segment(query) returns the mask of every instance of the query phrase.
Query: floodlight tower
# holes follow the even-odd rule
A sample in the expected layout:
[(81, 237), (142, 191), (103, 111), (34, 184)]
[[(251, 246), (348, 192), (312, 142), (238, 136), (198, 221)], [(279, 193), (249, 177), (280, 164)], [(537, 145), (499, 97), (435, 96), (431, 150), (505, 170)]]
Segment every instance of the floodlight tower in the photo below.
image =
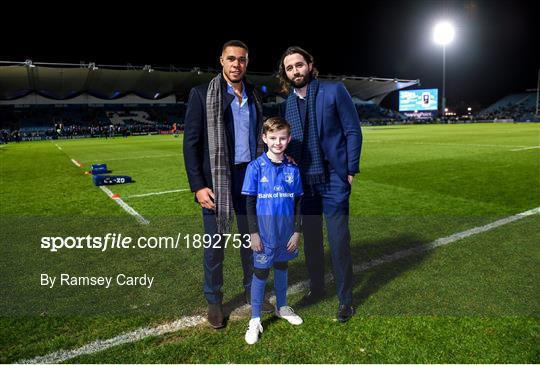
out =
[(538, 81), (536, 81), (536, 113), (533, 114), (537, 116), (538, 116), (538, 102), (540, 99), (540, 67), (538, 70)]
[(433, 38), (434, 42), (442, 46), (443, 52), (443, 76), (442, 99), (442, 106), (443, 116), (446, 107), (445, 84), (446, 63), (445, 59), (446, 55), (446, 46), (453, 41), (455, 33), (454, 28), (449, 22), (443, 21), (436, 25), (433, 31)]

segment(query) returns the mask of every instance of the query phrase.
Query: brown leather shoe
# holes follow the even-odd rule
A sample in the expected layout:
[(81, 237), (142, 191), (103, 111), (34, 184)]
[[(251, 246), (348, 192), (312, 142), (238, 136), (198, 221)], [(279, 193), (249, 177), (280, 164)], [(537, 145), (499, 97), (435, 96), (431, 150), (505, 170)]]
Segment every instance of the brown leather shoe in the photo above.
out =
[(210, 325), (212, 328), (216, 329), (224, 327), (224, 317), (223, 312), (222, 305), (223, 304), (219, 303), (214, 304), (210, 303), (208, 305), (207, 318)]

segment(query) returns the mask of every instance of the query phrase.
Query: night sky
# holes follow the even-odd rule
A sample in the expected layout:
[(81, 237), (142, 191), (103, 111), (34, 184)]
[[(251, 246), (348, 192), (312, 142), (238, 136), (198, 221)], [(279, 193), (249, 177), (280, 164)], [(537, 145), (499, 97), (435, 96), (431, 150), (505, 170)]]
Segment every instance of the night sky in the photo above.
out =
[[(347, 75), (413, 79), (421, 79), (421, 88), (442, 88), (442, 48), (432, 41), (432, 29), (437, 20), (450, 20), (456, 28), (455, 41), (447, 47), (447, 103), (450, 108), (465, 105), (484, 107), (509, 93), (535, 88), (540, 64), (540, 23), (538, 8), (532, 1), (464, 1), (385, 1), (357, 2), (353, 5), (332, 1), (326, 6), (314, 6), (309, 2), (291, 2), (277, 1), (265, 2), (267, 10), (238, 10), (255, 8), (252, 2), (230, 3), (218, 8), (202, 1), (190, 6), (180, 3), (174, 6), (156, 3), (127, 3), (111, 7), (111, 3), (85, 2), (53, 9), (50, 5), (32, 5), (32, 11), (15, 8), (13, 22), (1, 24), (2, 35), (1, 60), (20, 61), (30, 58), (37, 62), (95, 62), (99, 64), (123, 64), (163, 66), (217, 68), (221, 45), (229, 39), (242, 39), (250, 48), (250, 71), (274, 72), (282, 52), (290, 45), (302, 46), (313, 54), (321, 74)], [(397, 108), (397, 92), (382, 102), (385, 107)]]

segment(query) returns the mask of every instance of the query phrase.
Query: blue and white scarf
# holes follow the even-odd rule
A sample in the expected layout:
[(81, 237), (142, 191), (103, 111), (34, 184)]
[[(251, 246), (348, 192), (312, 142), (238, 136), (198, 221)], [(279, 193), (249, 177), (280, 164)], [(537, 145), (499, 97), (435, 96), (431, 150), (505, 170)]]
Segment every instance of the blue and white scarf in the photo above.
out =
[(319, 84), (315, 78), (309, 82), (307, 92), (307, 115), (306, 126), (301, 117), (297, 97), (294, 92), (290, 92), (286, 102), (286, 109), (285, 118), (291, 125), (291, 131), (292, 139), (287, 150), (287, 154), (293, 157), (300, 167), (303, 183), (311, 185), (326, 182), (326, 173), (323, 161), (317, 124), (316, 113), (316, 98)]

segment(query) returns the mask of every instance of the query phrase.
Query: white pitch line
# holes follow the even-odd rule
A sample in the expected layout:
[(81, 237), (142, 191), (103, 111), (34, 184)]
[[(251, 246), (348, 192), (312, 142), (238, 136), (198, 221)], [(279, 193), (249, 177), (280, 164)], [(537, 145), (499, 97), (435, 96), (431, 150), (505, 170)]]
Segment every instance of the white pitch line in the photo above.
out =
[[(418, 254), (435, 249), (435, 248), (449, 244), (470, 236), (485, 232), (532, 215), (540, 213), (540, 207), (539, 207), (511, 216), (503, 218), (485, 225), (477, 227), (451, 235), (446, 237), (440, 238), (427, 244), (407, 249), (402, 250), (362, 263), (353, 266), (353, 272), (357, 273), (365, 271), (377, 266), (399, 260), (406, 257)], [(306, 280), (293, 285), (289, 289), (287, 294), (294, 294), (299, 292), (308, 288), (309, 281)], [(332, 274), (327, 274), (324, 281), (328, 282), (332, 280)]]
[(59, 150), (63, 150), (62, 149), (58, 144), (54, 143), (54, 144)]
[[(143, 327), (130, 332), (126, 332), (110, 339), (106, 340), (97, 340), (87, 344), (79, 348), (70, 350), (60, 350), (43, 356), (22, 360), (16, 363), (57, 363), (69, 360), (78, 356), (92, 354), (123, 344), (136, 342), (151, 336), (158, 336), (196, 326), (205, 322), (205, 318), (201, 316), (185, 316), (175, 321), (162, 324), (155, 327)], [(365, 271), (380, 265), (396, 261), (409, 256), (432, 250), (438, 247), (443, 246), (480, 233), (489, 231), (501, 226), (511, 223), (536, 214), (540, 213), (540, 206), (533, 209), (504, 218), (498, 220), (482, 226), (477, 227), (435, 240), (428, 244), (398, 251), (392, 254), (382, 256), (378, 258), (353, 266), (353, 272), (357, 273)], [(298, 293), (306, 289), (309, 283), (307, 279), (289, 287), (286, 293), (291, 294)], [(248, 305), (244, 305), (234, 310), (236, 312), (248, 310)], [(325, 276), (325, 281), (331, 281), (331, 273)]]
[(186, 191), (190, 191), (190, 189), (176, 189), (178, 190), (173, 190), (157, 192), (148, 193), (142, 194), (132, 195), (124, 197), (125, 199), (130, 198), (143, 197), (155, 195), (159, 195), (171, 193), (182, 192)]
[(42, 363), (46, 364), (63, 362), (78, 356), (87, 354), (91, 354), (113, 347), (123, 344), (135, 342), (151, 336), (158, 336), (173, 332), (198, 325), (206, 321), (205, 317), (199, 316), (193, 316), (191, 317), (184, 317), (175, 321), (154, 327), (146, 327), (140, 328), (134, 331), (125, 333), (107, 340), (98, 340), (87, 344), (77, 349), (69, 350), (62, 350), (43, 356), (36, 357), (29, 360), (24, 360), (16, 363)]
[(113, 197), (113, 193), (109, 189), (104, 186), (100, 186), (100, 189), (104, 192), (114, 201), (119, 205), (128, 213), (136, 218), (138, 222), (144, 225), (151, 223), (146, 219), (120, 198), (118, 197)]
[(498, 148), (512, 148), (512, 147), (521, 149), (527, 146), (520, 145), (509, 145), (487, 144), (474, 144), (452, 143), (446, 143), (440, 142), (442, 143), (432, 142), (394, 142), (396, 141), (387, 142), (383, 140), (366, 140), (365, 142), (371, 143), (388, 144), (396, 144), (419, 145), (423, 145), (446, 146), (456, 146), (475, 147)]
[(510, 151), (521, 151), (525, 150), (536, 149), (540, 148), (540, 146), (530, 146), (532, 147), (527, 147), (515, 149), (511, 149)]
[(82, 167), (82, 165), (77, 161), (73, 159), (71, 159), (72, 163), (76, 165), (78, 167)]

